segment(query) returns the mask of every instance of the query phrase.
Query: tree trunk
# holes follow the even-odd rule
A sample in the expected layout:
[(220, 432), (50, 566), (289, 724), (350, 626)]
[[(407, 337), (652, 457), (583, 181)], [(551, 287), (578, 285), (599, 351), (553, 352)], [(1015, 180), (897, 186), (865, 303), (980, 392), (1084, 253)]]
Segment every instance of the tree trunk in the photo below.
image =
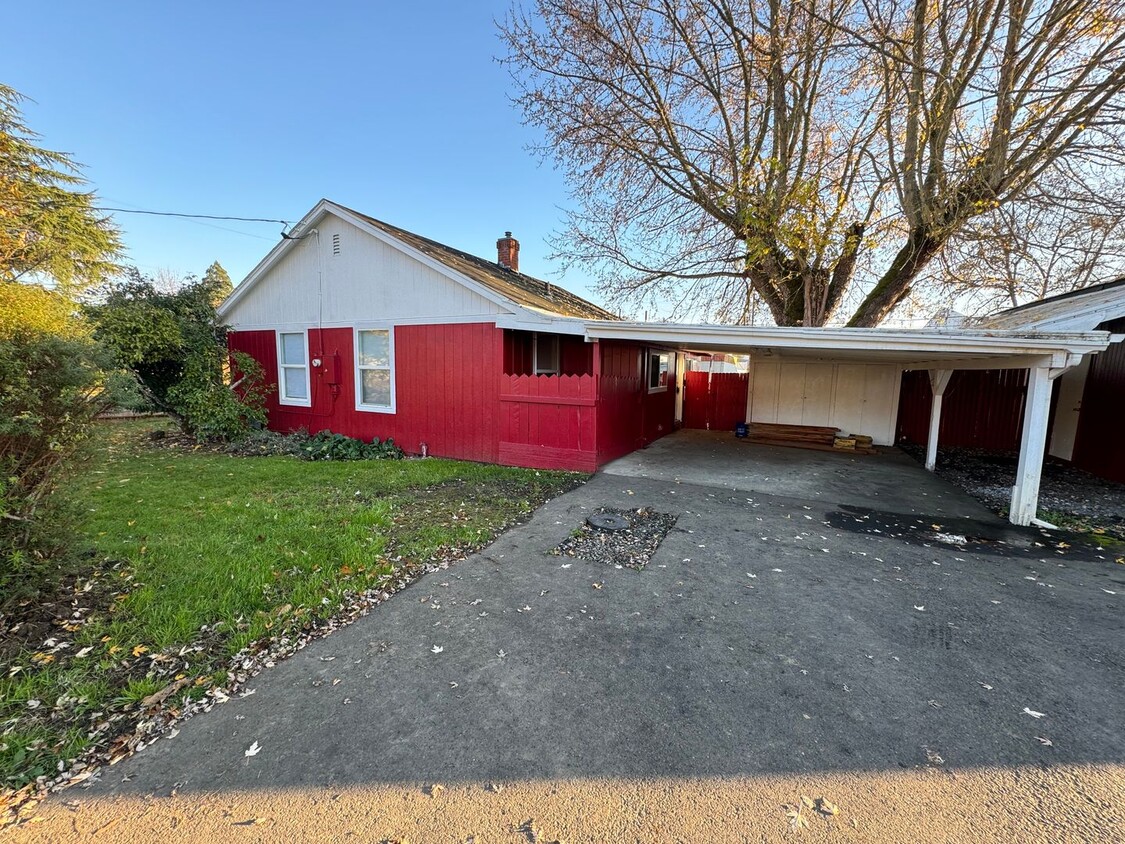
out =
[(877, 327), (911, 291), (911, 284), (918, 274), (937, 254), (944, 241), (928, 236), (925, 232), (914, 232), (897, 254), (892, 264), (864, 300), (848, 323), (848, 327)]

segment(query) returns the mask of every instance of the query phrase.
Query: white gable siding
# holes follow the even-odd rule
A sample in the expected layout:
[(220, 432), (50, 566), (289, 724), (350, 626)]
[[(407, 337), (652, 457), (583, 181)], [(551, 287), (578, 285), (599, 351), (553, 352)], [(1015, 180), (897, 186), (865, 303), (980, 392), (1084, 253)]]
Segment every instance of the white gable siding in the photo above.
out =
[[(345, 327), (372, 321), (426, 322), (459, 321), (479, 317), (486, 320), (504, 311), (495, 303), (331, 214), (319, 222), (319, 251), (316, 234), (297, 243), (240, 299), (234, 303), (224, 320), (235, 329), (246, 330), (298, 326)], [(323, 271), (323, 296), (318, 296), (319, 275)], [(339, 237), (339, 254), (334, 254), (334, 235)]]
[(755, 422), (839, 427), (845, 433), (870, 435), (878, 445), (892, 445), (895, 437), (901, 370), (897, 365), (869, 364), (848, 364), (751, 361), (748, 417)]

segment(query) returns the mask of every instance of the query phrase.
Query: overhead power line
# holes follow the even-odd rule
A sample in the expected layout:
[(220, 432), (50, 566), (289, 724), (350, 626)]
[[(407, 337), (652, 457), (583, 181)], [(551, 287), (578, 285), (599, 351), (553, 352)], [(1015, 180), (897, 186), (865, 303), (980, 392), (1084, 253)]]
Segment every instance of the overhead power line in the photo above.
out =
[(94, 206), (92, 210), (159, 216), (184, 218), (250, 222), (277, 223), (288, 226), (293, 225), (292, 221), (268, 218), (260, 218), (233, 216), (183, 213), (143, 210), (101, 206)]

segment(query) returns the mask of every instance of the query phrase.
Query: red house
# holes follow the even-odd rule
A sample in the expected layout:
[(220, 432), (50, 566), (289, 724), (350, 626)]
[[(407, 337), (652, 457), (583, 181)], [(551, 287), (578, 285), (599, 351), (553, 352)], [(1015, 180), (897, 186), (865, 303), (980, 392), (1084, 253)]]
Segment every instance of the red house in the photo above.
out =
[(677, 352), (624, 341), (587, 342), (585, 330), (590, 321), (616, 320), (615, 316), (553, 284), (519, 273), (519, 244), (508, 231), (497, 243), (497, 262), (487, 261), (323, 200), (265, 258), (218, 309), (230, 329), (229, 348), (253, 355), (277, 386), (268, 403), (269, 427), (280, 431), (328, 429), (357, 438), (392, 438), (405, 452), (532, 467), (590, 471), (673, 430), (676, 413)]

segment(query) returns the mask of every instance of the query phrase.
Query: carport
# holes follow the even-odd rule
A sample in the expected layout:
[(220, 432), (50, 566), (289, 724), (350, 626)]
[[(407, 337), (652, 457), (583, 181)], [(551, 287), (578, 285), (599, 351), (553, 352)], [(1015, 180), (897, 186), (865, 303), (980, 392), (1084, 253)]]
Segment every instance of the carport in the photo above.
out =
[[(1011, 496), (1009, 520), (1018, 526), (1036, 523), (1038, 495), (1054, 381), (1087, 357), (1107, 348), (1111, 336), (1105, 331), (1053, 332), (1007, 330), (806, 328), (663, 324), (636, 322), (590, 321), (584, 325), (587, 341), (623, 341), (684, 352), (749, 354), (751, 362), (746, 421), (807, 425), (830, 425), (873, 436), (875, 444), (893, 445), (902, 371), (927, 370), (933, 391), (926, 468), (934, 470), (943, 393), (953, 371), (961, 369), (1027, 369), (1028, 377), (1017, 477)], [(682, 366), (677, 367), (678, 385), (682, 387)]]

